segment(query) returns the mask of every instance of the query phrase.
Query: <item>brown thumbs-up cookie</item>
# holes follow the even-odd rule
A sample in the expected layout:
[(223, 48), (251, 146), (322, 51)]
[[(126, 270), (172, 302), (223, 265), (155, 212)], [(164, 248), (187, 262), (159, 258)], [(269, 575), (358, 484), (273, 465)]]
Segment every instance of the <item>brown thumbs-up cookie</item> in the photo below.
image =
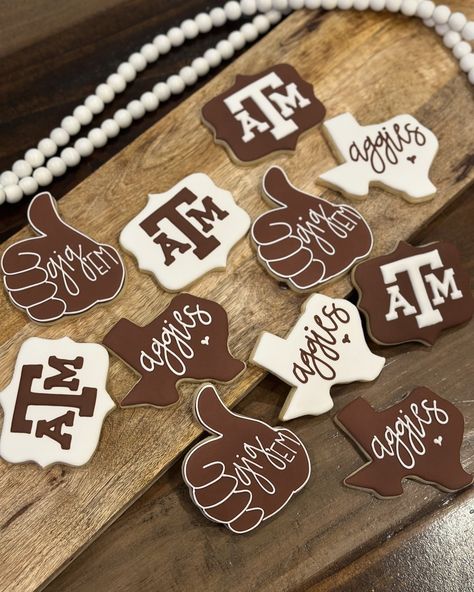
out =
[(304, 193), (293, 186), (281, 168), (273, 166), (266, 173), (263, 179), (263, 189), (266, 199), (276, 208), (262, 214), (253, 224), (251, 234), (253, 242), (257, 249), (257, 257), (271, 275), (277, 279), (285, 282), (296, 291), (307, 291), (332, 280), (347, 271), (358, 261), (368, 256), (372, 248), (373, 240), (371, 230), (362, 216), (352, 207), (344, 204), (335, 205), (317, 196)]
[(12, 302), (27, 313), (32, 320), (43, 323), (57, 320), (66, 315), (73, 315), (86, 311), (96, 304), (109, 301), (116, 297), (122, 288), (125, 280), (125, 271), (123, 263), (117, 251), (111, 246), (98, 243), (62, 221), (58, 214), (55, 199), (48, 193), (41, 193), (34, 197), (28, 208), (28, 221), (38, 236), (20, 241), (12, 245), (4, 252), (1, 261), (5, 287)]
[(263, 521), (276, 514), (288, 503), (295, 493), (302, 489), (310, 477), (310, 461), (305, 447), (294, 433), (284, 428), (273, 428), (261, 421), (239, 415), (228, 410), (222, 402), (215, 388), (206, 384), (197, 393), (194, 405), (195, 415), (200, 424), (213, 435), (201, 442), (188, 453), (183, 463), (182, 472), (194, 502), (209, 519), (226, 525), (234, 533), (245, 533), (255, 528)]

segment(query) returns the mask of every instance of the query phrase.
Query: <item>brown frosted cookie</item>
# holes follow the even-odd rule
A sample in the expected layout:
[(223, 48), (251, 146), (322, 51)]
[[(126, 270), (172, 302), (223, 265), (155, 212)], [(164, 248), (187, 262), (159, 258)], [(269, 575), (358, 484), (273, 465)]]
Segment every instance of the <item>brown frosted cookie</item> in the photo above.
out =
[(257, 249), (258, 259), (273, 277), (288, 284), (295, 291), (309, 291), (332, 280), (348, 271), (355, 263), (369, 255), (373, 244), (372, 232), (364, 219), (353, 207), (344, 204), (335, 205), (319, 197), (302, 192), (292, 185), (281, 168), (273, 166), (264, 174), (263, 185), (264, 195), (271, 204), (278, 207), (260, 215), (253, 224), (251, 232), (252, 240)]
[(236, 414), (226, 408), (213, 385), (204, 385), (195, 396), (194, 410), (197, 420), (212, 436), (205, 439), (189, 451), (182, 465), (183, 477), (190, 490), (193, 501), (207, 518), (226, 525), (232, 532), (239, 534), (249, 532), (284, 508), (294, 494), (301, 490), (309, 480), (311, 469), (309, 457), (304, 445), (294, 433), (287, 429), (278, 427), (274, 428), (261, 421)]
[(461, 324), (471, 319), (474, 311), (474, 302), (470, 289), (469, 276), (462, 266), (459, 252), (453, 244), (446, 242), (438, 242), (416, 247), (402, 241), (392, 253), (367, 260), (355, 267), (352, 276), (353, 282), (359, 294), (358, 306), (367, 317), (369, 334), (377, 342), (384, 345), (389, 345), (412, 341), (416, 341), (429, 345), (434, 343), (442, 330)]
[(236, 378), (245, 368), (245, 364), (231, 356), (228, 349), (228, 319), (225, 311), (218, 303), (188, 294), (180, 294), (173, 299), (165, 310), (146, 326), (141, 327), (124, 318), (119, 320), (103, 339), (103, 343), (142, 377), (122, 401), (121, 406), (150, 405), (162, 407), (175, 403), (178, 399), (177, 383), (184, 380), (215, 380), (219, 382), (229, 382)]
[(315, 97), (312, 85), (301, 78), (297, 71), (290, 64), (278, 64), (254, 75), (238, 75), (233, 86), (208, 102), (202, 109), (202, 118), (205, 124), (214, 131), (216, 142), (224, 145), (234, 160), (245, 164), (259, 160), (274, 152), (294, 150), (300, 135), (321, 122), (325, 115), (325, 106)]
[(55, 200), (49, 193), (41, 193), (34, 197), (28, 208), (28, 221), (38, 236), (20, 241), (11, 245), (3, 254), (1, 261), (5, 287), (12, 302), (27, 313), (30, 319), (40, 323), (55, 321), (63, 317), (85, 312), (96, 304), (112, 300), (120, 293), (125, 280), (125, 270), (121, 257), (112, 246), (98, 243), (66, 223), (59, 216)]
[(336, 416), (335, 421), (355, 442), (369, 460), (367, 464), (357, 470), (343, 481), (349, 487), (366, 490), (381, 498), (397, 496), (403, 494), (402, 479), (409, 478), (432, 484), (445, 491), (454, 492), (469, 486), (473, 480), (472, 476), (464, 471), (460, 462), (460, 450), (463, 437), (464, 419), (461, 413), (453, 404), (434, 393), (426, 387), (417, 387), (406, 398), (383, 411), (377, 412), (362, 398), (358, 398), (342, 409)]

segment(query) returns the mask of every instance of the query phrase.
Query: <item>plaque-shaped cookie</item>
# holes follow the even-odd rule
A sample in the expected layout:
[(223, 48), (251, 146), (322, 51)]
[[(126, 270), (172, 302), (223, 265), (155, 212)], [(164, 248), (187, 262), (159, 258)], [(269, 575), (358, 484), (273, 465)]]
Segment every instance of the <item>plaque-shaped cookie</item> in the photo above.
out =
[(229, 252), (236, 243), (246, 235), (250, 225), (250, 218), (246, 212), (236, 204), (231, 193), (215, 185), (209, 177), (202, 173), (195, 173), (185, 178), (165, 193), (149, 194), (147, 206), (125, 226), (120, 235), (120, 245), (136, 257), (140, 269), (151, 274), (162, 288), (171, 292), (181, 291), (210, 271), (225, 268)]
[(274, 152), (294, 150), (299, 137), (306, 131), (321, 122), (325, 115), (325, 109), (321, 102), (315, 97), (312, 85), (303, 79), (290, 64), (278, 64), (254, 75), (237, 75), (234, 85), (208, 102), (202, 109), (202, 118), (205, 124), (213, 130), (217, 142), (225, 146), (234, 160), (241, 163), (257, 161)]
[(369, 334), (377, 342), (384, 345), (398, 344), (409, 341), (416, 341), (429, 345), (434, 343), (442, 330), (464, 323), (471, 319), (474, 311), (474, 302), (470, 288), (469, 274), (462, 267), (459, 252), (453, 244), (446, 242), (437, 242), (417, 247), (402, 241), (392, 253), (370, 259), (358, 265), (353, 272), (353, 282), (359, 293), (359, 307), (367, 317)]
[(23, 343), (18, 354), (12, 381), (0, 394), (0, 401), (4, 414), (0, 443), (0, 456), (10, 463), (35, 462), (44, 467), (57, 463), (79, 466), (89, 462), (98, 444), (104, 418), (116, 406), (105, 389), (109, 364), (109, 357), (106, 349), (100, 345), (92, 343), (77, 343), (66, 337), (54, 340), (31, 337)]

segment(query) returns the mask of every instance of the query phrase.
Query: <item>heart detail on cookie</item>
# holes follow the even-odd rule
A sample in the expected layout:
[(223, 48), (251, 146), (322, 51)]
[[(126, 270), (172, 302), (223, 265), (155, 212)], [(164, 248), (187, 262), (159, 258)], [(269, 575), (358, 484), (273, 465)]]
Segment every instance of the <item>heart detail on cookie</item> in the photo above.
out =
[(439, 436), (433, 440), (436, 445), (440, 446), (442, 445), (443, 437), (441, 436)]
[(342, 340), (342, 343), (350, 343), (350, 339), (348, 335), (349, 334), (345, 334)]
[(209, 345), (209, 336), (204, 337), (206, 338), (201, 339), (201, 344), (203, 345), (207, 345), (205, 346)]
[(411, 156), (407, 157), (407, 160), (411, 162), (413, 164), (414, 164), (416, 159), (416, 155)]

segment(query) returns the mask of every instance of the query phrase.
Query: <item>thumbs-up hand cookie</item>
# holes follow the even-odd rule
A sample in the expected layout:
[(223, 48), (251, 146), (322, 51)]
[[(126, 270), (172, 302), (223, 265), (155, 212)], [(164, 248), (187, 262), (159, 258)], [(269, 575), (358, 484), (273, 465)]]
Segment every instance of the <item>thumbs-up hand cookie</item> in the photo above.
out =
[(263, 214), (254, 222), (251, 235), (257, 250), (258, 258), (273, 276), (288, 283), (290, 287), (298, 291), (312, 290), (317, 286), (329, 281), (349, 270), (357, 261), (366, 257), (371, 251), (373, 240), (371, 231), (364, 219), (353, 207), (345, 205), (334, 205), (319, 197), (304, 193), (293, 186), (282, 169), (275, 166), (266, 171), (263, 181), (263, 190), (268, 200), (279, 207)]
[(58, 214), (55, 201), (49, 193), (40, 193), (32, 200), (28, 209), (28, 219), (31, 226), (39, 236), (23, 240), (13, 244), (4, 252), (1, 261), (5, 287), (13, 303), (20, 308), (25, 310), (31, 319), (38, 322), (49, 322), (57, 320), (66, 315), (73, 315), (86, 311), (97, 303), (109, 301), (117, 296), (124, 284), (125, 272), (123, 263), (117, 251), (111, 246), (97, 243), (61, 220)]
[(297, 492), (302, 489), (309, 479), (311, 470), (308, 454), (303, 444), (293, 432), (284, 428), (273, 428), (263, 422), (233, 413), (224, 406), (216, 390), (210, 385), (204, 385), (195, 397), (195, 414), (200, 424), (214, 435), (202, 441), (188, 453), (183, 463), (182, 472), (194, 502), (209, 519), (226, 525), (234, 533), (249, 532), (282, 509)]

